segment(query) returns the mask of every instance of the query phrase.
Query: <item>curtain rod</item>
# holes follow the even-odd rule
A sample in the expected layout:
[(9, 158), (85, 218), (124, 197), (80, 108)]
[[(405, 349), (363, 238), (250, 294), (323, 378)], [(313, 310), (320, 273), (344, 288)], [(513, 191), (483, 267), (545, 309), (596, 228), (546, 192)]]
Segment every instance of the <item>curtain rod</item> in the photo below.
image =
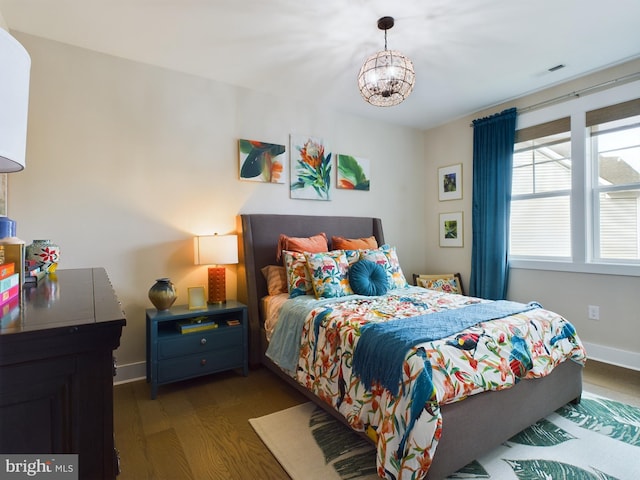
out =
[[(590, 93), (595, 90), (606, 88), (610, 88), (616, 85), (632, 81), (636, 78), (640, 77), (640, 71), (627, 75), (578, 90), (547, 100), (542, 101), (535, 104), (520, 108), (517, 109), (518, 114), (533, 110), (581, 96), (586, 93)], [(473, 127), (473, 123), (471, 123), (469, 127)]]

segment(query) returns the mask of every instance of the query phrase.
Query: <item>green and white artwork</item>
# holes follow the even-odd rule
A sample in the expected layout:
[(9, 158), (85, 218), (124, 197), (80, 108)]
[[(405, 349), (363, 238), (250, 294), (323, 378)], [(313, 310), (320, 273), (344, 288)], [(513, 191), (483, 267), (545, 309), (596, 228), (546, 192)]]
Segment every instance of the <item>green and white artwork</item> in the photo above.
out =
[(327, 153), (322, 139), (307, 136), (291, 135), (291, 153), (290, 157), (291, 167), (291, 181), (290, 190), (291, 198), (300, 199), (322, 200), (326, 201), (330, 200), (331, 166), (331, 153)]
[(370, 191), (370, 163), (368, 159), (347, 155), (337, 154), (337, 181), (336, 186), (340, 189), (361, 190), (366, 191)]
[(284, 183), (284, 160), (285, 146), (257, 141), (252, 140), (240, 139), (239, 144), (240, 170), (240, 178), (245, 180), (268, 183)]

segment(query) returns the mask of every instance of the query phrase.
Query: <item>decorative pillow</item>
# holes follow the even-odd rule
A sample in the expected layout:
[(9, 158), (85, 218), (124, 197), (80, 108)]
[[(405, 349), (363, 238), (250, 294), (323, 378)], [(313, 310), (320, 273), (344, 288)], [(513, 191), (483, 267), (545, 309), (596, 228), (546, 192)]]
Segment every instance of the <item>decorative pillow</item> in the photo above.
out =
[(360, 260), (360, 256), (361, 252), (360, 250), (344, 250), (345, 255), (347, 259), (347, 261), (350, 266)]
[(390, 246), (386, 244), (375, 250), (363, 251), (360, 256), (361, 260), (369, 260), (382, 266), (387, 274), (390, 289), (403, 288), (408, 287), (408, 284), (400, 266), (395, 247)]
[(374, 249), (378, 248), (378, 244), (375, 236), (368, 237), (364, 238), (356, 238), (354, 239), (337, 236), (332, 236), (331, 240), (332, 248), (335, 250), (341, 249), (342, 250), (353, 250), (370, 249)]
[(308, 252), (315, 253), (328, 251), (328, 241), (325, 233), (323, 232), (316, 235), (308, 237), (290, 237), (284, 234), (279, 235), (278, 248), (276, 257), (279, 262), (282, 252), (285, 251), (301, 252), (299, 253)]
[(269, 295), (276, 295), (282, 293), (287, 293), (288, 291), (286, 272), (285, 268), (282, 266), (272, 265), (268, 265), (260, 269), (267, 282), (268, 292)]
[(349, 270), (349, 283), (354, 292), (361, 295), (372, 296), (384, 295), (388, 290), (389, 284), (387, 274), (382, 266), (369, 260), (360, 260), (351, 266)]
[(457, 280), (455, 277), (449, 278), (433, 278), (431, 279), (421, 278), (417, 277), (417, 285), (424, 288), (450, 293), (460, 294), (461, 290)]
[(313, 291), (309, 273), (307, 267), (306, 259), (303, 253), (287, 251), (283, 251), (284, 263), (284, 267), (286, 272), (287, 286), (290, 298), (294, 298), (301, 295), (311, 294)]
[(307, 264), (311, 277), (311, 281), (316, 298), (329, 298), (340, 297), (354, 294), (349, 284), (348, 277), (349, 266), (344, 251), (339, 250), (323, 253), (305, 253)]

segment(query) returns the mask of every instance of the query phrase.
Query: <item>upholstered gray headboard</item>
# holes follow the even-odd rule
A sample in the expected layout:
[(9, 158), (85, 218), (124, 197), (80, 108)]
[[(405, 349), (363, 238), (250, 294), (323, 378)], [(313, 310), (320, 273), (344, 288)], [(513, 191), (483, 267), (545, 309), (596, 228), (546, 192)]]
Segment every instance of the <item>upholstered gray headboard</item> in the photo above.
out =
[(375, 236), (379, 245), (385, 244), (381, 219), (372, 217), (320, 216), (264, 214), (241, 214), (238, 218), (240, 261), (238, 272), (238, 299), (248, 305), (249, 313), (249, 341), (250, 363), (254, 365), (260, 363), (262, 356), (260, 334), (261, 323), (260, 314), (260, 299), (267, 294), (267, 284), (260, 270), (265, 266), (278, 264), (276, 258), (278, 241), (280, 234), (297, 237), (305, 237), (324, 232), (329, 240), (334, 236), (340, 236), (348, 238), (358, 238)]

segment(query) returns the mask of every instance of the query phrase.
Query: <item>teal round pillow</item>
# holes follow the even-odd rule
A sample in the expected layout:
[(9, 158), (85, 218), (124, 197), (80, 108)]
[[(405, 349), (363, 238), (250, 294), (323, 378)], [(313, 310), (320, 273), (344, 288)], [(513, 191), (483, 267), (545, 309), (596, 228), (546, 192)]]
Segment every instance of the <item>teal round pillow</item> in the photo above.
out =
[(387, 292), (389, 284), (386, 272), (382, 266), (370, 260), (360, 260), (349, 267), (349, 282), (353, 291), (357, 294), (368, 296), (374, 296), (383, 295)]

